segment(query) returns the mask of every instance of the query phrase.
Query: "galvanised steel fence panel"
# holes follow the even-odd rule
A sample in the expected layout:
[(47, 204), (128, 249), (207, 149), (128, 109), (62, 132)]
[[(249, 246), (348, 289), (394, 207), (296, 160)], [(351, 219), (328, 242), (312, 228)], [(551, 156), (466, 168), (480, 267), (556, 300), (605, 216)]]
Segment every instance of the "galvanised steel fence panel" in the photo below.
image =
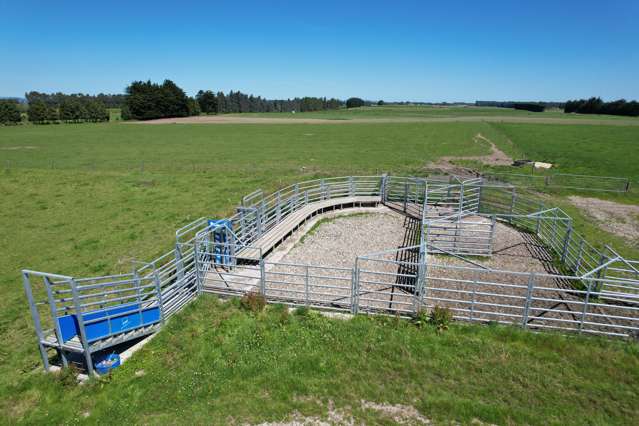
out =
[(353, 269), (351, 268), (320, 266), (314, 265), (264, 261), (263, 292), (268, 300), (286, 304), (310, 306), (330, 310), (351, 311), (352, 301)]
[(596, 176), (575, 174), (559, 173), (524, 174), (510, 173), (500, 173), (493, 172), (484, 174), (485, 178), (494, 181), (508, 182), (521, 188), (527, 187), (537, 189), (551, 188), (590, 191), (615, 192), (624, 193), (629, 191), (630, 187), (630, 181), (628, 178), (605, 176)]
[[(23, 270), (23, 280), (45, 369), (49, 368), (47, 348), (55, 348), (66, 366), (68, 351), (83, 352), (90, 372), (92, 352), (159, 330), (161, 324), (204, 291), (231, 297), (258, 291), (271, 302), (341, 311), (407, 315), (438, 306), (450, 308), (458, 319), (508, 323), (536, 329), (552, 329), (619, 336), (639, 335), (639, 262), (625, 259), (609, 247), (596, 249), (574, 230), (571, 217), (558, 208), (543, 205), (544, 200), (510, 185), (488, 183), (482, 179), (397, 177), (384, 175), (319, 179), (297, 183), (267, 195), (258, 190), (243, 199), (237, 213), (228, 219), (231, 228), (223, 227), (224, 241), (215, 240), (220, 225), (210, 227), (208, 218), (200, 218), (176, 231), (176, 247), (151, 262), (137, 262), (132, 273), (88, 278), (80, 278)], [(286, 219), (304, 220), (320, 206), (356, 205), (361, 199), (384, 203), (420, 221), (419, 245), (358, 257), (352, 268), (268, 261), (256, 243)], [(550, 252), (559, 268), (556, 274), (492, 270), (464, 256), (491, 255), (496, 221), (506, 222), (534, 235)], [(77, 317), (77, 336), (68, 341), (60, 317)], [(438, 264), (432, 254), (449, 255), (465, 266)], [(122, 328), (123, 314), (135, 325)], [(291, 215), (311, 205), (315, 205), (296, 217)], [(95, 334), (95, 326), (103, 327), (102, 334)], [(150, 318), (149, 311), (159, 312)]]

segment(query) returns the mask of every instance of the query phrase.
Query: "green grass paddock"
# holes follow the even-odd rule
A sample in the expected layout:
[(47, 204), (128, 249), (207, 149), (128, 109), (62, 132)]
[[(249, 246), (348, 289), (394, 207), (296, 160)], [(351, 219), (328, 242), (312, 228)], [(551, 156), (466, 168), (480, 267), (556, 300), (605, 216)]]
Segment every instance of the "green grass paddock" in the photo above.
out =
[[(107, 381), (71, 388), (54, 377), (42, 375), (30, 318), (18, 271), (24, 267), (79, 276), (130, 271), (132, 259), (150, 260), (170, 249), (175, 229), (201, 216), (225, 217), (245, 194), (259, 188), (272, 190), (296, 181), (324, 176), (379, 173), (420, 174), (427, 163), (445, 155), (481, 155), (489, 152), (489, 146), (472, 141), (479, 132), (511, 155), (535, 155), (558, 164), (558, 171), (622, 175), (638, 180), (636, 164), (638, 127), (615, 126), (464, 123), (423, 123), (247, 125), (143, 125), (119, 123), (0, 127), (0, 242), (3, 248), (0, 264), (0, 422), (54, 423), (131, 421), (142, 423), (256, 421), (281, 419), (297, 409), (308, 415), (326, 413), (316, 401), (331, 401), (363, 421), (384, 422), (383, 418), (360, 408), (358, 400), (410, 404), (432, 419), (508, 423), (637, 424), (637, 346), (629, 343), (525, 333), (510, 329), (460, 325), (441, 335), (407, 325), (363, 318), (349, 322), (293, 318), (281, 325), (278, 312), (256, 318), (206, 297), (199, 301)], [(584, 220), (577, 227), (599, 245), (610, 236)], [(635, 194), (608, 197), (636, 203)], [(134, 376), (138, 368), (147, 371), (141, 379)]]

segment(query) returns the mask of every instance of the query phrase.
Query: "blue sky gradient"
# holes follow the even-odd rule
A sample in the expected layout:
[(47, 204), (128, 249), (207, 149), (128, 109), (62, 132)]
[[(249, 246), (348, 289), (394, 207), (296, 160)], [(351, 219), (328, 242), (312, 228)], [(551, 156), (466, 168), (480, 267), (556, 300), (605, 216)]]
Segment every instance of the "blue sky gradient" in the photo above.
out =
[(130, 81), (171, 79), (192, 95), (199, 89), (236, 90), (277, 99), (299, 96), (358, 97), (369, 99), (432, 101), (519, 100), (561, 101), (579, 97), (600, 96), (607, 100), (622, 98), (639, 100), (639, 1), (548, 1), (544, 0), (474, 1), (256, 1), (194, 1), (166, 2), (160, 1), (60, 2), (0, 0), (0, 96), (21, 96), (28, 90), (99, 93), (121, 93)]

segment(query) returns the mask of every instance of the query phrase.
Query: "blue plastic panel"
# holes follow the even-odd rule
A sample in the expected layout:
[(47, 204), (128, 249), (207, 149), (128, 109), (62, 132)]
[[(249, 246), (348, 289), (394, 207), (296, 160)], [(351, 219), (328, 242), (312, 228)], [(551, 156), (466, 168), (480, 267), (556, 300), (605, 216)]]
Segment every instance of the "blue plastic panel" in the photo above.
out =
[[(90, 312), (83, 314), (83, 321), (89, 321), (103, 319), (89, 324), (85, 324), (86, 337), (89, 342), (95, 341), (108, 336), (143, 326), (158, 322), (160, 321), (160, 311), (158, 307), (148, 308), (138, 312), (139, 304), (128, 305)], [(58, 322), (60, 326), (63, 342), (66, 342), (79, 334), (79, 328), (77, 319), (75, 314), (63, 316), (58, 318)], [(109, 321), (111, 328), (111, 333), (109, 333)], [(112, 318), (105, 318), (112, 315)]]

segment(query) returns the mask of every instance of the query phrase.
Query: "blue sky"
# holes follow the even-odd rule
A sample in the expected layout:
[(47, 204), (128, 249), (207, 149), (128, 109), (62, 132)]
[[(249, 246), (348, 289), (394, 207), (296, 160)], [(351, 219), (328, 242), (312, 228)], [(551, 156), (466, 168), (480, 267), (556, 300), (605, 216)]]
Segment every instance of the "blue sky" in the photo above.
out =
[(0, 96), (22, 96), (26, 90), (100, 93), (105, 92), (121, 93), (131, 80), (173, 80), (191, 95), (199, 89), (239, 90), (272, 98), (301, 96), (360, 97), (370, 99), (432, 101), (515, 100), (560, 100), (601, 95), (606, 100), (620, 98), (639, 99), (639, 0), (574, 1), (560, 0), (460, 1), (252, 1), (102, 2), (0, 0)]

